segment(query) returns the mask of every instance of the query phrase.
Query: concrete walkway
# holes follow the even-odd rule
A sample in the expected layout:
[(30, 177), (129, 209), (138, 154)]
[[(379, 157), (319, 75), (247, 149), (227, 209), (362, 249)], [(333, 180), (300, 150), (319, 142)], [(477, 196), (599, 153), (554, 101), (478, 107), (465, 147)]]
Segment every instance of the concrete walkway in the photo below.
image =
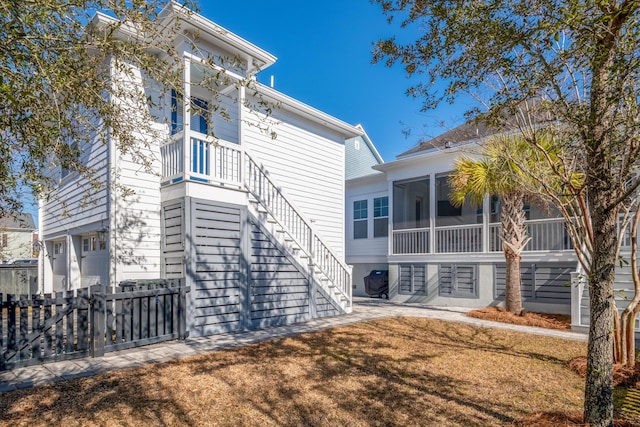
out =
[(529, 333), (573, 340), (586, 341), (588, 336), (580, 333), (505, 324), (468, 317), (464, 314), (471, 309), (464, 308), (427, 306), (423, 304), (397, 303), (387, 300), (354, 297), (353, 313), (348, 315), (314, 320), (308, 322), (255, 331), (222, 334), (205, 337), (191, 338), (184, 341), (172, 341), (126, 350), (111, 352), (100, 358), (88, 358), (50, 363), (0, 372), (0, 393), (74, 378), (87, 377), (109, 371), (136, 367), (150, 363), (163, 362), (213, 351), (241, 346), (253, 343), (296, 335), (374, 319), (403, 316), (408, 317), (422, 317)]

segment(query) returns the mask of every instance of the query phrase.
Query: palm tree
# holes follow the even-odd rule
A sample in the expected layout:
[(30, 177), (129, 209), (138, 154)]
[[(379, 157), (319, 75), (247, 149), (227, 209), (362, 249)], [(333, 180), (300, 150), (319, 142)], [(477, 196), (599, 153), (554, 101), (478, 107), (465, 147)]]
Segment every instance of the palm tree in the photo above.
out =
[(486, 195), (494, 195), (502, 198), (500, 236), (506, 263), (506, 310), (519, 316), (523, 310), (521, 292), (521, 253), (530, 239), (527, 233), (523, 198), (527, 193), (523, 184), (524, 176), (518, 163), (527, 161), (527, 156), (531, 154), (531, 148), (527, 142), (516, 136), (507, 135), (496, 137), (484, 145), (481, 153), (482, 157), (476, 160), (469, 157), (461, 157), (455, 163), (454, 171), (449, 179), (452, 190), (450, 197), (452, 203), (460, 207), (466, 200), (480, 204)]

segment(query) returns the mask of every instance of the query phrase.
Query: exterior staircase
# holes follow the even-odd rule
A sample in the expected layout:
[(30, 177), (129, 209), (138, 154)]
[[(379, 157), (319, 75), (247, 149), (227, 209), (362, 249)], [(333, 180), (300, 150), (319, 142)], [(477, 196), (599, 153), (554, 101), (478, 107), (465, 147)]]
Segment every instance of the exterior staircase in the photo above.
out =
[[(350, 313), (352, 308), (351, 270), (349, 266), (344, 263), (316, 232), (311, 222), (302, 213), (284, 194), (268, 175), (265, 169), (256, 162), (249, 154), (245, 152), (245, 165), (244, 186), (248, 194), (249, 210), (288, 253), (294, 257), (297, 263), (305, 269), (312, 285), (333, 307), (339, 313)], [(321, 315), (317, 312), (314, 317)]]

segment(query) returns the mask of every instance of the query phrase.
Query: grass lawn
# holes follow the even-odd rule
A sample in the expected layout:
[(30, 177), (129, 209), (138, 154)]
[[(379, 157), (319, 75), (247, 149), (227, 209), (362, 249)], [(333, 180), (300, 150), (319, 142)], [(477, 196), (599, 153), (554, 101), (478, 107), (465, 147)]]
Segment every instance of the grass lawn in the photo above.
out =
[(586, 343), (417, 318), (395, 318), (367, 322), (180, 360), (7, 393), (0, 395), (0, 425), (46, 425), (225, 426), (383, 426), (431, 425), (444, 426), (511, 425), (531, 414), (545, 412), (581, 413), (584, 380), (567, 367), (567, 361), (586, 352)]

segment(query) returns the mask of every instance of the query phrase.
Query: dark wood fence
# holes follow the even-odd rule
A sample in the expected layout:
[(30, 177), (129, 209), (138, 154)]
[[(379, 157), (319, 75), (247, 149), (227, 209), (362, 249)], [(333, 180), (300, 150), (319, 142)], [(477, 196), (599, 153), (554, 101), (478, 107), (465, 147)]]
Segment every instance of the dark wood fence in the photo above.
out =
[(189, 288), (181, 285), (184, 279), (173, 279), (169, 281), (155, 281), (143, 283), (126, 283), (114, 293), (108, 293), (106, 287), (99, 285), (75, 291), (41, 295), (0, 295), (0, 370), (89, 356), (100, 357), (106, 352), (179, 338), (186, 339), (186, 294)]

